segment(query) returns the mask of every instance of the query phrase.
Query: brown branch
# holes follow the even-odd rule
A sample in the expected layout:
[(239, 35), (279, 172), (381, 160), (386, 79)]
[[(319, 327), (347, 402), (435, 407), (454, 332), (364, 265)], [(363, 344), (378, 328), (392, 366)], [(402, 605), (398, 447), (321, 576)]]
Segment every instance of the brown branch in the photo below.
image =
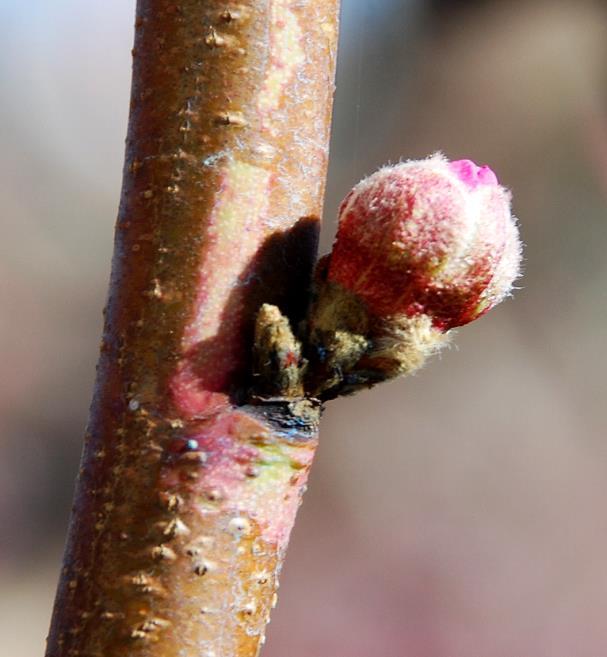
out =
[(109, 297), (97, 379), (65, 557), (48, 644), (47, 657), (256, 656), (275, 595), (279, 569), (316, 443), (316, 408), (297, 398), (269, 400), (250, 393), (255, 316), (262, 303), (275, 304), (297, 325), (306, 308), (324, 186), (335, 58), (338, 0), (244, 0), (239, 3), (208, 0), (138, 0), (132, 94), (124, 176)]

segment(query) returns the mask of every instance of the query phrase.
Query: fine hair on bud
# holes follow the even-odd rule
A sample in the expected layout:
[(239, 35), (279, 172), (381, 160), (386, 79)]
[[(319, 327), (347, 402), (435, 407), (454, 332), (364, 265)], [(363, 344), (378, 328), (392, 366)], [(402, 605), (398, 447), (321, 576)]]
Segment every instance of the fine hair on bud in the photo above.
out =
[[(520, 270), (521, 248), (516, 221), (511, 211), (511, 197), (488, 166), (478, 166), (470, 160), (449, 161), (439, 153), (426, 159), (384, 167), (355, 186), (340, 205), (338, 230), (332, 252), (323, 261), (309, 320), (310, 340), (316, 350), (316, 357), (333, 378), (332, 389), (350, 390), (417, 370), (427, 357), (443, 345), (448, 331), (480, 317), (509, 295)], [(337, 356), (336, 343), (356, 345), (357, 353)], [(355, 316), (343, 316), (347, 308), (356, 308)], [(345, 330), (357, 338), (349, 341), (343, 335)]]

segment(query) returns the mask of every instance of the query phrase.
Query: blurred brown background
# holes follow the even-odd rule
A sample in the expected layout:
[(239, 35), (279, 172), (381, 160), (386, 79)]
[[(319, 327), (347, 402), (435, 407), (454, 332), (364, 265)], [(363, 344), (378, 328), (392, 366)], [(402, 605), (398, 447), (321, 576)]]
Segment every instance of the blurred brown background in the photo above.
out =
[[(467, 157), (490, 164), (513, 193), (526, 247), (525, 275), (515, 299), (459, 333), (453, 347), (416, 376), (331, 405), (324, 420), (321, 447), (284, 570), (280, 602), (270, 625), (265, 657), (597, 657), (607, 656), (607, 426), (605, 403), (607, 280), (607, 111), (607, 9), (603, 3), (580, 0), (548, 1), (343, 0), (342, 39), (323, 249), (331, 245), (337, 202), (360, 177), (385, 162), (442, 151), (451, 158)], [(2, 392), (0, 406), (0, 653), (9, 657), (42, 657), (96, 360), (119, 189), (128, 103), (134, 1), (4, 0), (0, 2), (0, 194), (3, 220), (0, 266)]]

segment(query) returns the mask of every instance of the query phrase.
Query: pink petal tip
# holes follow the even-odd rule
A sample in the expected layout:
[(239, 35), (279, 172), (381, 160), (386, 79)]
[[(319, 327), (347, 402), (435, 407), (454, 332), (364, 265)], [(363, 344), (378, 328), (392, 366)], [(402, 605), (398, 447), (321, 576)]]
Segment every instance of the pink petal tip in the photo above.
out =
[(480, 185), (497, 185), (498, 181), (497, 177), (491, 168), (488, 165), (478, 166), (473, 161), (466, 159), (449, 162), (449, 169), (463, 182), (470, 188), (473, 189)]

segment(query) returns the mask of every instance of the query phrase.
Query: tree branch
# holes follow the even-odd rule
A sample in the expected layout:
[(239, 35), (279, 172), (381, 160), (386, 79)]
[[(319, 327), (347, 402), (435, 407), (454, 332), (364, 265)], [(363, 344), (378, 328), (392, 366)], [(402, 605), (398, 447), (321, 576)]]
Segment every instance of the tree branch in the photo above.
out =
[(65, 557), (48, 644), (47, 657), (189, 656), (256, 656), (276, 591), (279, 570), (316, 444), (317, 407), (298, 398), (268, 399), (254, 393), (252, 354), (256, 314), (262, 303), (277, 305), (295, 327), (305, 314), (324, 188), (335, 60), (338, 0), (245, 0), (239, 3), (204, 0), (138, 0), (132, 93), (123, 185), (101, 355)]

